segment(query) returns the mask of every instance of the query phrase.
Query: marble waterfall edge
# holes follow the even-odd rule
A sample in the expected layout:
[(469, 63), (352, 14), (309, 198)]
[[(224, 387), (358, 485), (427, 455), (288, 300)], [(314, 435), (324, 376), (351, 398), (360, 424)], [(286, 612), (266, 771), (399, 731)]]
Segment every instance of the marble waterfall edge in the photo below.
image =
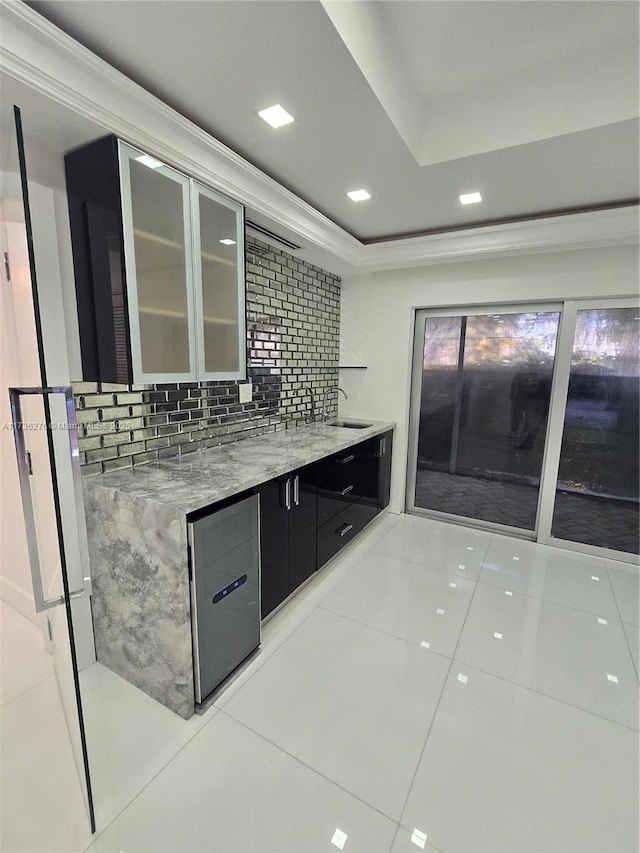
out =
[(186, 516), (179, 509), (151, 502), (115, 489), (107, 488), (88, 478), (83, 483), (92, 583), (92, 609), (97, 658), (99, 662), (187, 720), (194, 712), (194, 696)]

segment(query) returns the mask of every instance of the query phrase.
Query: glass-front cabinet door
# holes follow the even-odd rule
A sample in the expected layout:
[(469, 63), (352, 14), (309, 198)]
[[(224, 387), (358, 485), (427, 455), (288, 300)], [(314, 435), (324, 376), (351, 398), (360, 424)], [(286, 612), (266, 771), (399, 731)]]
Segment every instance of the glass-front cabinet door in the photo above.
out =
[(244, 379), (246, 375), (246, 347), (243, 318), (245, 314), (244, 263), (244, 214), (242, 206), (193, 181), (193, 218), (198, 359), (200, 367), (200, 378), (212, 380), (223, 379)]
[(196, 378), (197, 371), (190, 199), (190, 179), (150, 156), (120, 142), (119, 147), (127, 287), (133, 373), (137, 382), (189, 381)]

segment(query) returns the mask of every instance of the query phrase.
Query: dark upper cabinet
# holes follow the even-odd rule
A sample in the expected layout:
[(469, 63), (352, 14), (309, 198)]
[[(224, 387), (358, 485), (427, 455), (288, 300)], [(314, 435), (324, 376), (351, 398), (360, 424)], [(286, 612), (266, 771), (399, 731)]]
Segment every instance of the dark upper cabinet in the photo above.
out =
[(88, 381), (132, 382), (132, 372), (128, 307), (126, 303), (123, 226), (116, 137), (110, 136), (65, 156), (65, 166), (81, 349), (83, 378)]
[(316, 545), (317, 539), (317, 499), (315, 474), (312, 465), (260, 486), (260, 526), (262, 563), (261, 570), (261, 614), (264, 619), (317, 569)]
[(244, 265), (244, 212), (242, 206), (110, 135), (65, 156), (65, 162), (84, 380), (133, 384), (198, 380), (239, 379), (246, 378), (246, 335)]

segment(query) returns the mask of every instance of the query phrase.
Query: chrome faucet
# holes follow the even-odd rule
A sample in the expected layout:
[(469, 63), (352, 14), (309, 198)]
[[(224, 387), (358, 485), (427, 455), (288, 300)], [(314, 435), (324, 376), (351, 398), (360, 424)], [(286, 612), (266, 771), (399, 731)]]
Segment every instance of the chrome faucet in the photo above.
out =
[[(322, 419), (322, 423), (325, 424), (327, 423), (327, 396), (328, 392), (335, 389), (329, 387), (325, 387), (323, 394)], [(347, 393), (340, 387), (336, 386), (335, 390), (343, 394), (345, 400), (349, 399)]]
[(308, 389), (311, 405), (311, 422), (314, 423), (316, 419), (316, 413), (315, 396), (312, 388), (310, 386)]

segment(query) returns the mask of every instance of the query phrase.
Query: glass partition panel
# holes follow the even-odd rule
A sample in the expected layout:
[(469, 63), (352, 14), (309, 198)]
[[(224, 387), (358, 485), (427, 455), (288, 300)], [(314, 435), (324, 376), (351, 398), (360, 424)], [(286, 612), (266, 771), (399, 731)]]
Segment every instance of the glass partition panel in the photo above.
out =
[[(0, 321), (3, 339), (1, 372), (3, 425), (1, 450), (2, 558), (12, 565), (12, 585), (19, 594), (21, 613), (37, 624), (36, 613), (47, 614), (40, 624), (48, 626), (42, 646), (51, 656), (56, 686), (45, 709), (25, 722), (20, 736), (36, 738), (37, 749), (25, 749), (20, 761), (2, 762), (0, 786), (28, 791), (34, 807), (3, 814), (2, 838), (22, 838), (26, 813), (42, 821), (42, 803), (38, 802), (38, 791), (52, 790), (65, 779), (65, 795), (53, 809), (84, 800), (88, 816), (76, 827), (83, 838), (88, 827), (96, 829), (78, 659), (78, 613), (89, 614), (90, 586), (78, 548), (80, 519), (74, 498), (81, 490), (71, 388), (44, 388), (50, 368), (45, 341), (55, 328), (41, 298), (55, 279), (47, 249), (47, 238), (55, 233), (55, 223), (43, 216), (37, 201), (52, 191), (49, 186), (30, 181), (27, 167), (32, 153), (39, 151), (40, 139), (23, 133), (22, 113), (16, 105), (1, 144), (0, 221), (4, 256)], [(0, 677), (10, 656), (12, 670), (31, 667), (30, 643), (24, 644), (22, 632), (3, 641)], [(56, 765), (40, 766), (51, 755), (49, 739), (58, 720), (63, 723), (62, 736), (56, 743)], [(69, 759), (76, 764), (78, 778), (62, 776)], [(53, 834), (49, 839), (54, 846), (60, 842)], [(27, 803), (27, 796), (14, 802)]]
[(638, 508), (639, 476), (639, 308), (612, 308), (579, 309), (577, 316), (551, 535), (557, 538), (638, 554), (639, 513)]

